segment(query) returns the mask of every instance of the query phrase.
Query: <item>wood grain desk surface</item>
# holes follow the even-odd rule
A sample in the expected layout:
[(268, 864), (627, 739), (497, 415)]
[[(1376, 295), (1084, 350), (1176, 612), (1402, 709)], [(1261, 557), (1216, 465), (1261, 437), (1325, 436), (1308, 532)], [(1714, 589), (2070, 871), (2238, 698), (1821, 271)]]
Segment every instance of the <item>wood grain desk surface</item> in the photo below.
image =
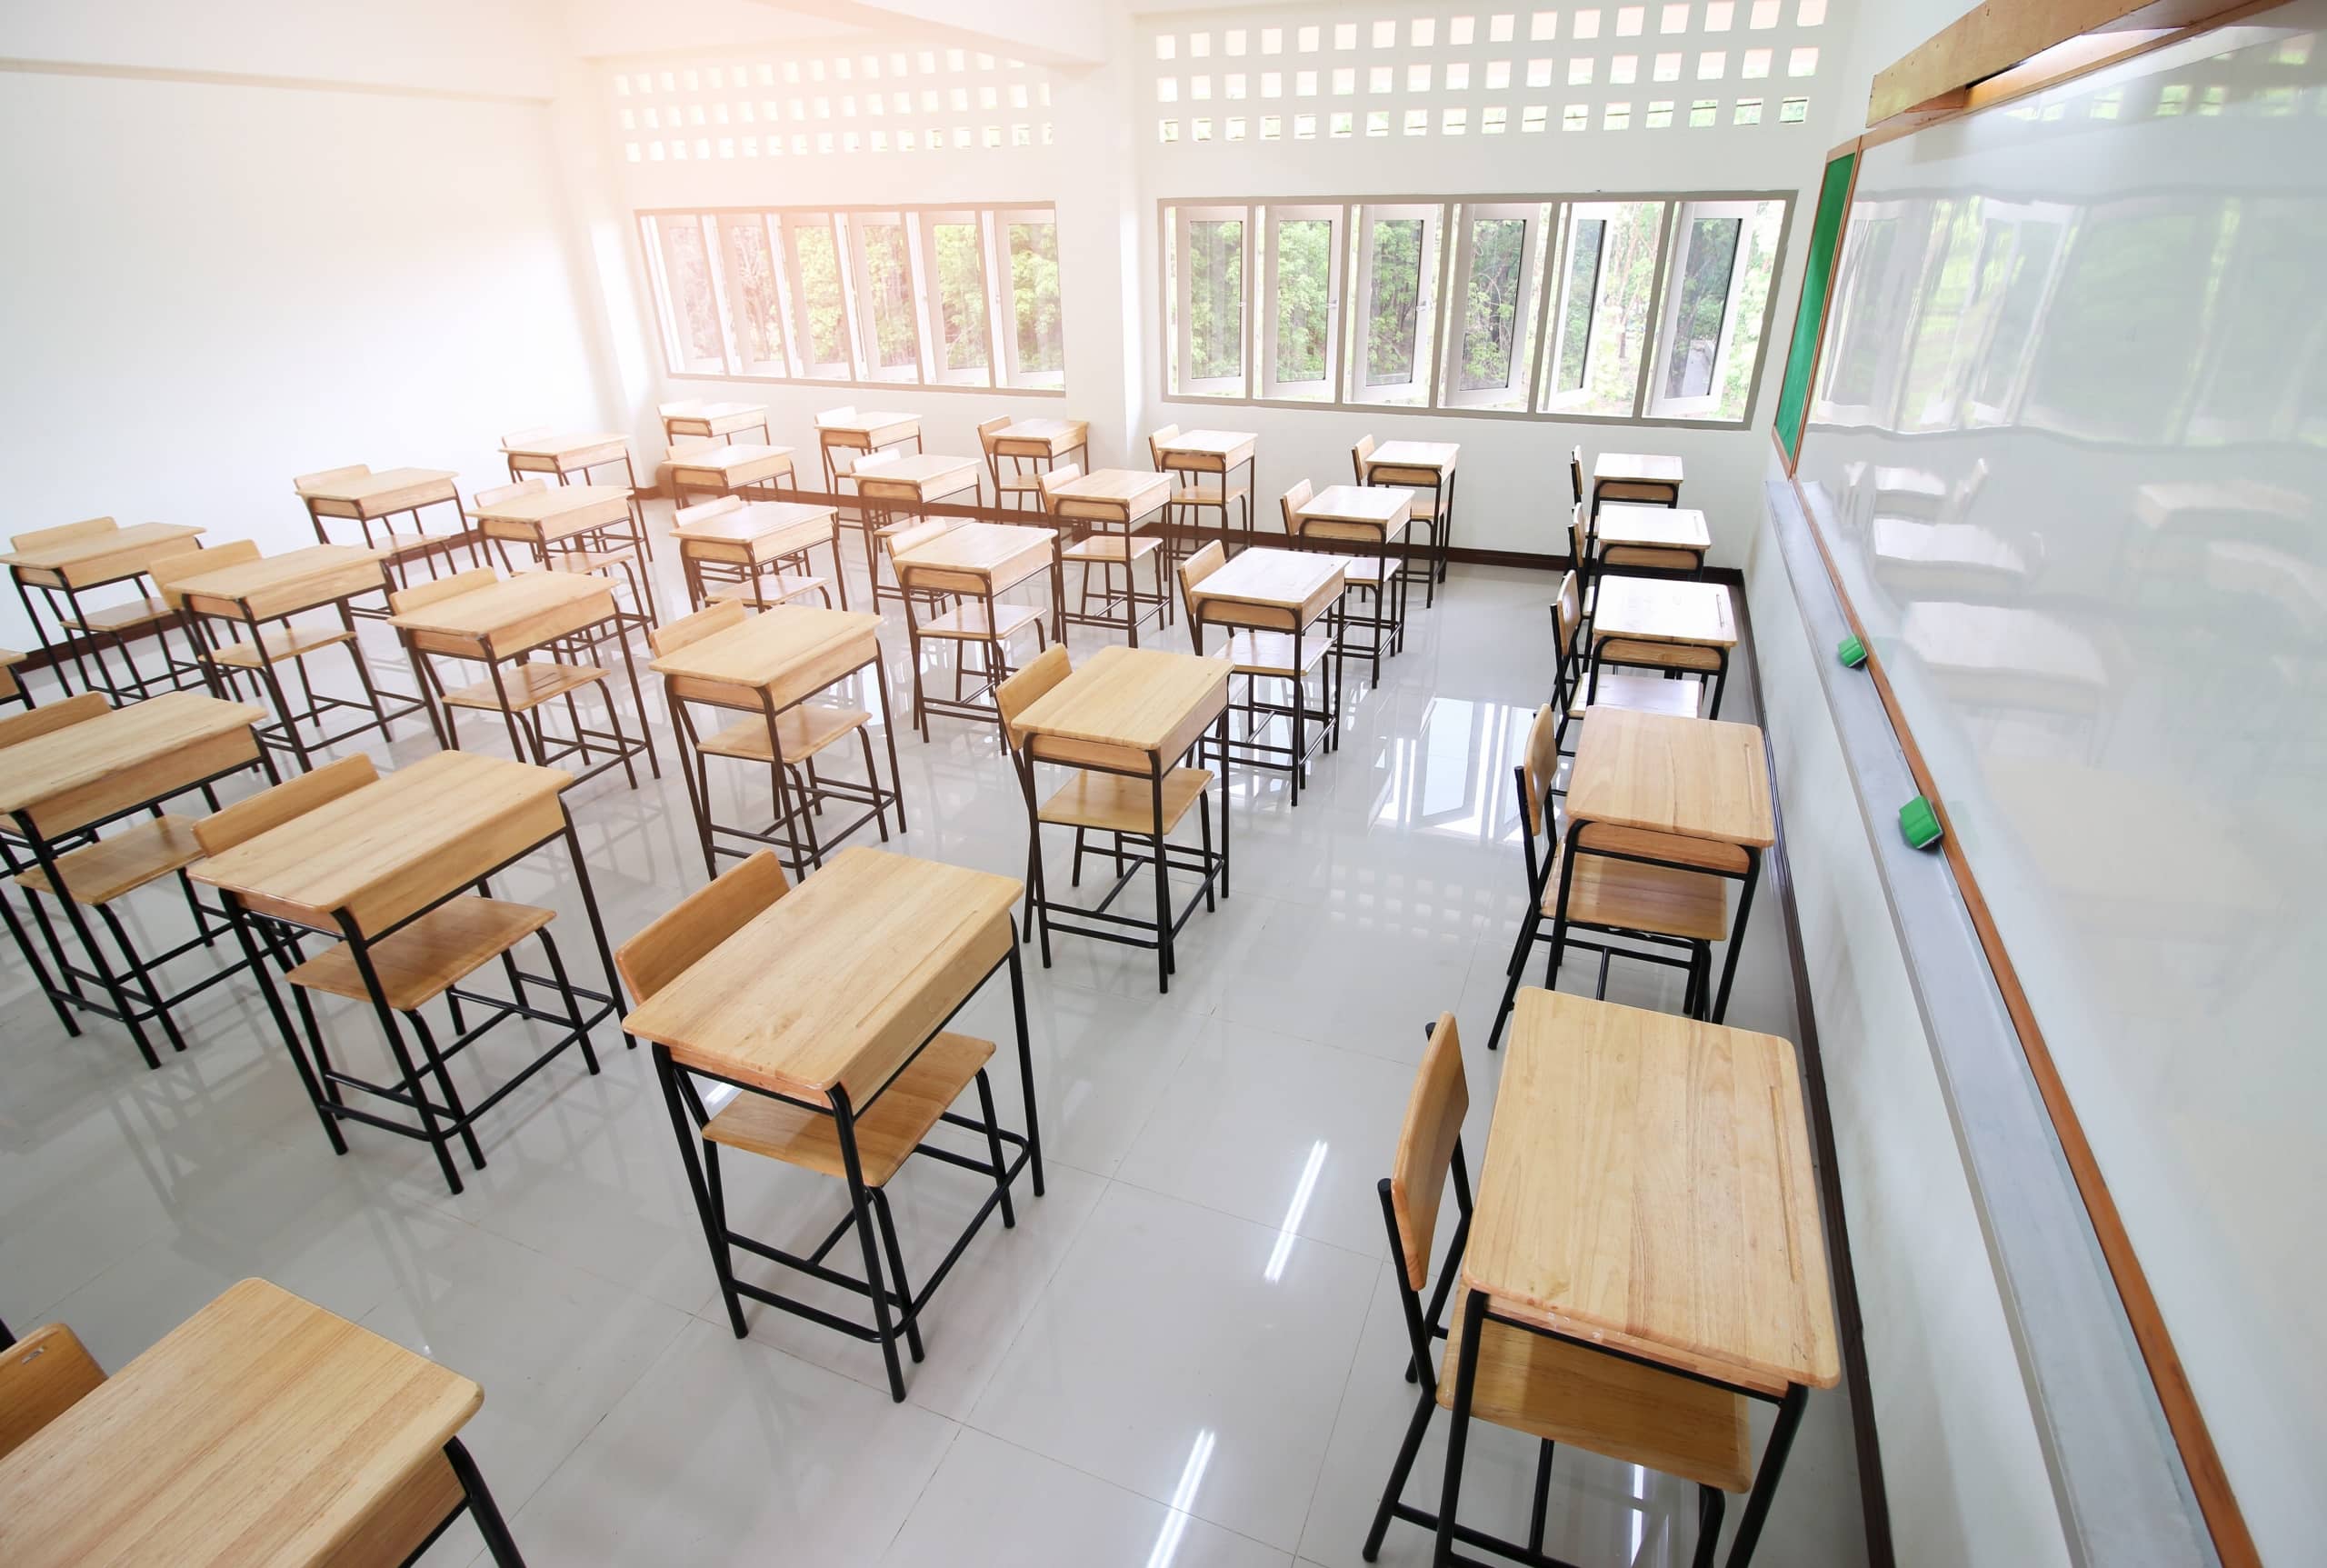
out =
[(759, 1087), (814, 1099), (839, 1086), (859, 1108), (898, 1070), (1008, 953), (1014, 939), (1010, 914), (1024, 888), (1018, 879), (860, 846), (844, 849), (628, 1014), (626, 1031), (668, 1047), (676, 1062)]
[(353, 544), (315, 544), (181, 579), (175, 586), (191, 610), (202, 614), (237, 614), (245, 604), (260, 619), (286, 614), (385, 586), (385, 550)]
[(374, 1510), (467, 1423), (484, 1400), (478, 1384), (261, 1279), (243, 1280), (66, 1410), (0, 1463), (0, 1559), (17, 1568), (145, 1564), (215, 1568), (331, 1563), (363, 1534)]
[(921, 497), (927, 498), (975, 485), (983, 470), (983, 459), (931, 454), (909, 454), (859, 463), (852, 474), (858, 482), (860, 490), (875, 484), (891, 484), (913, 487)]
[(185, 755), (189, 772), (156, 775), (157, 790), (213, 773), (200, 749), (203, 743), (242, 731), (269, 717), (264, 709), (190, 692), (168, 692), (0, 748), (0, 814), (27, 813), (44, 834), (66, 831), (76, 823), (43, 821), (51, 814), (69, 819), (75, 798), (93, 804), (109, 779), (148, 764)]
[(613, 582), (607, 577), (574, 572), (526, 571), (388, 617), (390, 624), (402, 629), (434, 632), (480, 640), (564, 607), (580, 604), (595, 598), (604, 600), (607, 614), (613, 614)]
[(1231, 666), (1223, 660), (1153, 649), (1134, 649), (1113, 644), (1104, 647), (1021, 714), (1012, 727), (1022, 734), (1125, 747), (1155, 754), (1165, 749), (1198, 717), (1208, 720), (1225, 705)]
[[(988, 578), (993, 591), (1001, 593), (1050, 563), (1058, 535), (1047, 527), (971, 522), (951, 529), (903, 552), (899, 557), (906, 564), (978, 574)], [(1024, 567), (1016, 576), (1009, 575), (1013, 567)]]
[(1709, 528), (1702, 510), (1626, 503), (1613, 503), (1603, 505), (1593, 526), (1595, 538), (1604, 545), (1683, 549), (1703, 553), (1711, 546)]
[(1595, 642), (1617, 638), (1730, 648), (1737, 643), (1737, 633), (1732, 603), (1725, 584), (1611, 574), (1598, 576), (1592, 629)]
[(533, 524), (595, 507), (617, 507), (625, 513), (634, 494), (628, 485), (584, 484), (549, 485), (539, 491), (516, 495), (491, 504), (472, 503), (471, 514), (481, 520), (499, 520)]
[(1461, 445), (1457, 443), (1437, 442), (1397, 439), (1381, 444), (1368, 461), (1369, 473), (1374, 468), (1429, 470), (1443, 475), (1456, 468)]
[(999, 455), (1058, 455), (1087, 443), (1088, 421), (1044, 417), (1016, 420), (990, 436)]
[(754, 444), (723, 443), (686, 453), (668, 460), (668, 466), (680, 470), (699, 470), (724, 473), (738, 467), (757, 464), (771, 464), (793, 456), (794, 449), (786, 446)]
[(1347, 522), (1387, 526), (1411, 519), (1413, 490), (1398, 485), (1361, 485), (1336, 484), (1314, 494), (1310, 500), (1296, 509), (1296, 514), (1306, 521)]
[(504, 441), (500, 449), (508, 454), (555, 459), (599, 448), (626, 446), (626, 438), (618, 432), (551, 433)]
[(1483, 1162), (1463, 1275), (1470, 1287), (1570, 1333), (1773, 1393), (1789, 1383), (1832, 1387), (1840, 1374), (1832, 1295), (1795, 1050), (1784, 1039), (1533, 988), (1520, 991)]
[(890, 440), (900, 440), (919, 431), (918, 416), (896, 412), (880, 411), (841, 415), (819, 415), (815, 422), (821, 439), (829, 445), (834, 436), (854, 437), (862, 441), (885, 444)]
[(771, 687), (802, 666), (823, 664), (830, 655), (855, 654), (858, 662), (878, 656), (877, 635), (882, 618), (875, 614), (780, 604), (749, 616), (742, 622), (654, 659), (649, 667), (656, 672), (752, 687)]
[(1254, 433), (1209, 429), (1194, 429), (1182, 432), (1159, 443), (1158, 447), (1167, 463), (1174, 456), (1189, 455), (1223, 459), (1239, 457), (1256, 444), (1258, 437)]
[(1208, 599), (1300, 611), (1321, 600), (1327, 604), (1343, 591), (1344, 574), (1351, 563), (1348, 557), (1316, 552), (1252, 546), (1227, 562), (1190, 589), (1190, 596), (1200, 603)]
[[(95, 533), (39, 546), (14, 551), (0, 556), (0, 561), (12, 566), (42, 571), (63, 571), (112, 555), (146, 559), (165, 552), (156, 548), (199, 536), (207, 531), (199, 525), (145, 523)], [(124, 574), (132, 574), (142, 566), (125, 562)]]
[(1593, 470), (1593, 480), (1676, 484), (1683, 483), (1684, 472), (1683, 460), (1676, 455), (1608, 452), (1600, 454), (1595, 460)]
[(1641, 829), (1736, 845), (1766, 848), (1774, 842), (1774, 816), (1762, 731), (1749, 724), (1597, 706), (1591, 708), (1577, 745), (1566, 804), (1571, 820)]
[(830, 524), (837, 519), (834, 506), (787, 502), (748, 502), (734, 497), (723, 498), (733, 503), (718, 512), (673, 527), (673, 535), (680, 540), (707, 543), (744, 544), (809, 525)]
[(1166, 503), (1174, 485), (1170, 473), (1104, 467), (1092, 471), (1054, 489), (1051, 494), (1064, 515), (1089, 515), (1095, 512), (1129, 520), (1139, 517)]
[(413, 467), (397, 468), (295, 485), (298, 494), (306, 498), (357, 504), (407, 489), (442, 490), (450, 494), (457, 473)]
[(484, 870), (538, 844), (563, 825), (555, 796), (574, 782), (571, 773), (475, 753), (445, 750), (380, 776), (376, 781), (195, 864), (188, 873), (196, 881), (265, 901), (267, 908), (325, 931), (336, 929), (334, 912), (346, 908), (365, 932), (375, 932), (477, 878), (476, 855), (490, 854)]
[(750, 415), (755, 418), (766, 414), (765, 405), (733, 401), (688, 400), (665, 405), (661, 417), (670, 421), (692, 421), (732, 419)]

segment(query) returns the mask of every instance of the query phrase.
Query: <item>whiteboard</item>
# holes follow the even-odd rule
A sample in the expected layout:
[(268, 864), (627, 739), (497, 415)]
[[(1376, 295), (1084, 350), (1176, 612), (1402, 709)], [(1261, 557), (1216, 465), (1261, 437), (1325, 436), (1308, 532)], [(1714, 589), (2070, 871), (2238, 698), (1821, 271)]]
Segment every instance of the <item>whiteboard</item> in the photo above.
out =
[(2035, 96), (1867, 149), (1862, 155), (1796, 477), (1840, 581), (1883, 663), (2129, 1233), (2263, 1557), (2275, 1563), (2316, 1561), (2327, 1434), (2327, 3), (2285, 6)]

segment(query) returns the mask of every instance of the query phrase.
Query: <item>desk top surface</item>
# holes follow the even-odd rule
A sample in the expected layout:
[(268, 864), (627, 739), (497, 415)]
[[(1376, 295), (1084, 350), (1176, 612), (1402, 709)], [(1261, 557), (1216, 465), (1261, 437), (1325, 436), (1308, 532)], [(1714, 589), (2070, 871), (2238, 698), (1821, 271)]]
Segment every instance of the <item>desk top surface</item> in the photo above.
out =
[(899, 558), (908, 564), (977, 573), (993, 573), (1035, 552), (1049, 553), (1055, 544), (1057, 534), (1046, 527), (972, 522), (950, 529), (901, 553)]
[(387, 470), (295, 484), (298, 494), (314, 499), (356, 503), (389, 493), (418, 486), (441, 484), (449, 490), (457, 473), (414, 467), (401, 467)]
[(834, 522), (837, 515), (835, 508), (827, 505), (786, 502), (747, 502), (728, 497), (735, 503), (706, 516), (674, 525), (673, 536), (684, 540), (726, 543), (745, 543), (811, 524)]
[(754, 687), (771, 685), (796, 668), (857, 641), (874, 642), (882, 621), (879, 615), (793, 604), (777, 604), (749, 616), (742, 622), (654, 659), (649, 667), (656, 672)]
[(1679, 484), (1684, 478), (1684, 466), (1681, 457), (1666, 454), (1607, 452), (1600, 454), (1594, 461), (1593, 479)]
[(1598, 576), (1592, 628), (1595, 641), (1611, 637), (1729, 647), (1737, 642), (1736, 624), (1727, 586), (1718, 584), (1608, 573)]
[(36, 811), (43, 804), (85, 789), (115, 774), (188, 748), (195, 744), (266, 720), (265, 710), (191, 692), (170, 692), (112, 710), (0, 749), (0, 814)]
[(390, 624), (404, 629), (434, 632), (481, 639), (550, 611), (598, 597), (607, 598), (611, 614), (612, 579), (594, 574), (570, 572), (526, 571), (388, 617)]
[(529, 523), (538, 522), (591, 507), (620, 503), (626, 507), (634, 494), (628, 486), (588, 484), (551, 485), (490, 504), (472, 503), (471, 513), (476, 518)]
[(1336, 484), (1324, 488), (1295, 510), (1303, 520), (1353, 522), (1387, 525), (1411, 517), (1413, 491), (1397, 485), (1362, 485)]
[(85, 561), (198, 536), (207, 531), (199, 525), (145, 523), (77, 536), (0, 555), (0, 561), (14, 566), (42, 570), (58, 570)]
[(1054, 687), (1024, 710), (1012, 727), (1024, 734), (1154, 751), (1167, 744), (1193, 714), (1224, 704), (1230, 665), (1223, 660), (1153, 649), (1134, 649), (1111, 644), (1099, 650)]
[(1710, 532), (1703, 514), (1701, 510), (1625, 503), (1604, 504), (1593, 526), (1596, 536), (1601, 544), (1625, 546), (1689, 549), (1702, 553), (1710, 548)]
[(1603, 707), (1590, 708), (1576, 751), (1566, 803), (1571, 820), (1635, 828), (1764, 849), (1774, 842), (1774, 816), (1762, 731), (1749, 724)]
[(1348, 557), (1317, 552), (1253, 547), (1245, 549), (1191, 588), (1190, 594), (1196, 599), (1219, 598), (1244, 604), (1298, 609), (1341, 579), (1351, 563)]

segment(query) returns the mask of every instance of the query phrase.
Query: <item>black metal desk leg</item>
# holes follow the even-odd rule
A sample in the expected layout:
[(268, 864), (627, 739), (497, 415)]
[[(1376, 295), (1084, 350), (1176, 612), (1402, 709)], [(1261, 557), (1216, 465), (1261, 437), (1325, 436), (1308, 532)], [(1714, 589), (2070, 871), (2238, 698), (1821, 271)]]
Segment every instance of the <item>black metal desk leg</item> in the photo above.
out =
[(496, 1568), (524, 1568), (524, 1559), (480, 1472), (458, 1437), (448, 1440), (444, 1451), (462, 1485), (466, 1502)]
[(1803, 1384), (1790, 1384), (1780, 1403), (1776, 1422), (1755, 1473), (1754, 1481), (1726, 1562), (1730, 1568), (1743, 1568), (1753, 1556), (1806, 1403), (1807, 1390)]
[(1433, 1561), (1435, 1568), (1447, 1568), (1453, 1559), (1454, 1533), (1461, 1484), (1461, 1477), (1487, 1299), (1483, 1292), (1473, 1291), (1466, 1295), (1463, 1348), (1459, 1362), (1444, 1460), (1444, 1471)]

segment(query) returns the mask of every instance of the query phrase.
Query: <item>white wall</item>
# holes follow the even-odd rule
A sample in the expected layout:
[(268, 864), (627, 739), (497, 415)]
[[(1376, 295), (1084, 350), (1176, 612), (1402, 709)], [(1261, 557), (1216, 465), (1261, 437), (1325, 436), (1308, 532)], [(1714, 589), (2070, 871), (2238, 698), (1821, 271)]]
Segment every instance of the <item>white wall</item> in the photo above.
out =
[[(543, 105), (469, 97), (88, 74), (15, 73), (0, 82), (0, 204), (17, 239), (0, 321), (11, 364), (0, 397), (0, 460), (13, 477), (12, 528), (22, 529), (99, 514), (205, 524), (216, 538), (255, 537), (269, 551), (314, 542), (292, 476), (351, 463), (456, 469), (465, 491), (504, 479), (495, 448), (502, 432), (541, 424), (600, 422), (613, 415), (577, 300), (575, 253)], [(14, 596), (0, 607), (0, 644), (31, 645)]]

